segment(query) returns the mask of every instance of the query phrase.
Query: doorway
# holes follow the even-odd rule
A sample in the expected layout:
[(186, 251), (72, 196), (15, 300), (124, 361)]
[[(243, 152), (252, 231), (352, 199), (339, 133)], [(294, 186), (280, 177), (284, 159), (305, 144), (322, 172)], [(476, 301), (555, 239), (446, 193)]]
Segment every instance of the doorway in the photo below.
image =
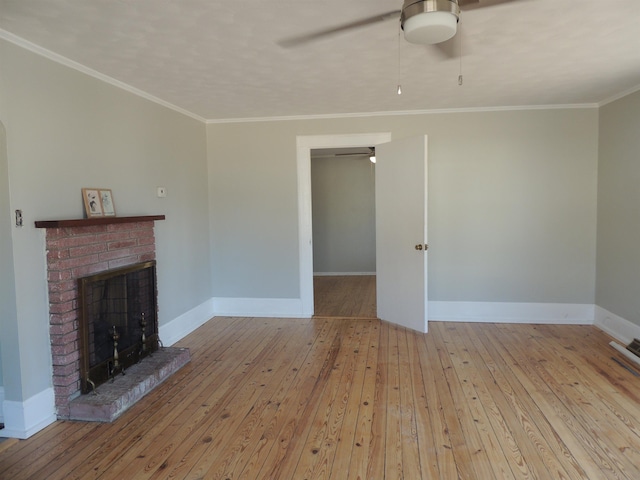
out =
[(376, 311), (375, 186), (375, 165), (371, 159), (375, 152), (374, 147), (313, 149), (311, 153), (311, 169), (314, 293), (314, 312), (316, 317), (377, 318)]
[(311, 170), (311, 149), (350, 148), (357, 147), (364, 148), (391, 141), (391, 133), (371, 133), (369, 134), (327, 135), (301, 136), (297, 137), (297, 154), (299, 222), (299, 253), (300, 275), (300, 293), (303, 315), (310, 317), (314, 315), (314, 273), (313, 250), (312, 205)]

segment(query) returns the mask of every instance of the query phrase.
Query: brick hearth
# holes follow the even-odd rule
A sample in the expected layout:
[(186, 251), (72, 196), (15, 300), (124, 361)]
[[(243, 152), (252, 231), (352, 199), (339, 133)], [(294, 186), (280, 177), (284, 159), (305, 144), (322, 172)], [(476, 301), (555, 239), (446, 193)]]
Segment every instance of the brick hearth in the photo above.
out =
[(79, 315), (78, 287), (77, 282), (78, 278), (108, 270), (150, 260), (155, 260), (154, 220), (162, 218), (149, 216), (150, 220), (86, 225), (79, 221), (72, 221), (80, 224), (72, 226), (52, 227), (43, 222), (39, 222), (46, 228), (46, 244), (47, 256), (51, 346), (53, 370), (53, 381), (57, 414), (60, 419), (68, 419), (70, 414), (69, 402), (80, 394), (78, 321)]

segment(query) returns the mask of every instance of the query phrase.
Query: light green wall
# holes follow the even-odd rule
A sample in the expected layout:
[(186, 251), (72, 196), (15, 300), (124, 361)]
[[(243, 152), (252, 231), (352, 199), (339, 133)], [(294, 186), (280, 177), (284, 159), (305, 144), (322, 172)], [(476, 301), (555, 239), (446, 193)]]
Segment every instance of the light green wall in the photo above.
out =
[(375, 234), (375, 167), (370, 161), (368, 156), (350, 157), (324, 157), (312, 158), (311, 163), (313, 242), (313, 273), (370, 273), (376, 271)]
[[(13, 274), (2, 269), (2, 283), (15, 286), (16, 319), (9, 319), (19, 342), (9, 353), (3, 340), (2, 351), (7, 400), (25, 400), (51, 386), (51, 364), (48, 325), (48, 308), (44, 243), (44, 230), (34, 228), (34, 220), (82, 218), (83, 211), (80, 190), (83, 186), (112, 188), (118, 216), (164, 214), (167, 220), (156, 222), (159, 302), (159, 321), (163, 325), (211, 298), (207, 185), (206, 128), (203, 123), (4, 41), (0, 41), (0, 119), (6, 127), (10, 195), (9, 212), (19, 208), (24, 212), (25, 227), (11, 229)], [(156, 198), (157, 185), (168, 187), (167, 199)], [(7, 220), (5, 205), (0, 220)], [(18, 388), (7, 388), (10, 382)]]
[(600, 108), (600, 116), (598, 210), (598, 229), (597, 282), (596, 304), (601, 307), (635, 324), (640, 326), (640, 296), (638, 290), (640, 283), (640, 255), (638, 251), (640, 243), (640, 91)]
[[(6, 138), (4, 125), (0, 122), (0, 333), (0, 386), (4, 386), (3, 367), (5, 354), (9, 359), (16, 354), (11, 352), (11, 346), (17, 344), (16, 331), (17, 331), (16, 318), (15, 289), (13, 272), (11, 228), (12, 223), (9, 200), (8, 165), (6, 151)], [(0, 413), (2, 413), (2, 405), (0, 405)]]
[(396, 138), (427, 134), (429, 138), (429, 300), (451, 301), (594, 303), (595, 281), (598, 110), (594, 108), (453, 113), (217, 124), (208, 124), (208, 134), (214, 295), (224, 297), (271, 298), (299, 298), (297, 181), (296, 172), (296, 136), (357, 133), (390, 132)]

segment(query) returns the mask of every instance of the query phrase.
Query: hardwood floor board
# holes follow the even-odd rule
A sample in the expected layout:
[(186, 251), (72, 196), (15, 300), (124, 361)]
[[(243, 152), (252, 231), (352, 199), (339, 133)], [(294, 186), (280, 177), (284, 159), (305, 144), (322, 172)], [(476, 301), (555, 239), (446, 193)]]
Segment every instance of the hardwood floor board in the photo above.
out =
[[(403, 468), (402, 447), (403, 443), (402, 426), (402, 409), (400, 393), (400, 370), (398, 354), (398, 331), (399, 327), (395, 325), (385, 324), (388, 330), (387, 369), (387, 380), (384, 386), (386, 393), (386, 400), (384, 405), (386, 405), (385, 448), (385, 461), (384, 466), (385, 478), (403, 478)], [(416, 477), (420, 477), (419, 473), (413, 470)], [(407, 470), (412, 471), (409, 465), (407, 465)], [(415, 464), (410, 466), (415, 468)]]
[[(96, 428), (95, 424), (82, 425), (86, 428), (78, 428), (71, 422), (58, 422), (62, 425), (50, 426), (42, 431), (42, 443), (20, 441), (15, 446), (17, 451), (15, 455), (0, 457), (0, 478), (15, 479), (37, 478), (37, 472), (59, 458), (63, 461), (65, 456), (69, 457), (72, 453), (65, 448), (66, 443), (75, 443), (78, 439), (82, 439), (89, 433)], [(20, 448), (23, 444), (26, 448)]]
[(58, 421), (27, 440), (4, 442), (0, 452), (0, 479), (15, 480), (191, 478), (260, 480), (319, 479), (335, 480), (536, 478), (541, 479), (640, 479), (640, 380), (610, 359), (615, 355), (607, 335), (590, 326), (481, 324), (430, 322), (428, 335), (376, 320), (340, 318), (289, 319), (215, 318), (178, 343), (192, 350), (192, 361), (111, 424)]
[[(274, 465), (279, 465), (286, 452), (286, 447), (290, 441), (290, 433), (294, 428), (300, 411), (307, 403), (307, 397), (319, 373), (318, 359), (323, 357), (323, 353), (329, 351), (331, 344), (330, 340), (335, 334), (335, 325), (330, 322), (312, 322), (310, 325), (317, 323), (317, 334), (311, 333), (310, 337), (297, 339), (304, 344), (304, 353), (298, 359), (297, 365), (290, 370), (285, 381), (280, 387), (271, 405), (272, 414), (260, 422), (260, 436), (252, 449), (248, 447), (243, 453), (243, 458), (239, 458), (236, 469), (228, 474), (229, 478), (268, 478), (266, 473), (259, 473), (268, 461), (267, 469)], [(313, 337), (313, 341), (308, 340)]]
[[(473, 343), (473, 347), (484, 362), (485, 367), (476, 373), (482, 377), (487, 388), (486, 394), (490, 395), (500, 413), (499, 426), (494, 430), (508, 429), (510, 442), (502, 448), (508, 457), (508, 447), (512, 448), (514, 457), (510, 463), (513, 467), (513, 473), (517, 479), (521, 474), (536, 478), (568, 478), (577, 480), (585, 477), (584, 472), (553, 429), (526, 390), (521, 385), (516, 374), (505, 368), (499, 368), (500, 360), (497, 353), (488, 349), (486, 343), (482, 339)], [(473, 326), (467, 324), (464, 332), (477, 338), (481, 336)], [(468, 346), (473, 342), (467, 341)]]
[(281, 327), (261, 329), (259, 324), (264, 322), (254, 322), (256, 331), (245, 337), (236, 338), (232, 344), (234, 352), (225, 351), (225, 368), (218, 373), (219, 382), (213, 380), (202, 393), (203, 398), (198, 398), (198, 402), (189, 402), (191, 409), (184, 412), (158, 434), (165, 441), (154, 444), (155, 454), (139, 459), (132, 452), (118, 459), (118, 467), (113, 472), (123, 478), (136, 471), (139, 478), (159, 478), (188, 462), (184, 460), (190, 450), (197, 449), (210, 441), (207, 431), (213, 425), (224, 423), (229, 414), (226, 410), (238, 386), (243, 384), (243, 380), (247, 373), (261, 368), (260, 362), (266, 354), (265, 347), (272, 345), (273, 340), (279, 333)]
[(424, 430), (418, 428), (417, 421), (419, 406), (416, 402), (410, 357), (410, 344), (408, 337), (415, 339), (416, 333), (405, 328), (398, 328), (398, 352), (400, 407), (400, 413), (402, 440), (401, 452), (402, 456), (402, 476), (418, 476), (422, 478), (428, 477), (427, 470), (423, 471), (421, 457), (419, 448), (421, 443), (420, 433)]
[[(100, 425), (100, 434), (104, 441), (98, 447), (92, 442), (79, 443), (80, 455), (76, 455), (76, 462), (66, 462), (59, 458), (55, 463), (50, 463), (46, 468), (48, 475), (52, 475), (57, 465), (61, 469), (55, 473), (61, 478), (82, 478), (90, 475), (97, 476), (106, 469), (114, 466), (116, 460), (112, 455), (124, 448), (131, 446), (131, 442), (137, 442), (137, 448), (145, 448), (143, 437), (148, 437), (154, 433), (154, 428), (160, 428), (162, 421), (168, 421), (173, 414), (177, 415), (180, 410), (171, 410), (169, 417), (162, 409), (172, 405), (182, 405), (188, 395), (192, 395), (203, 382), (208, 376), (207, 371), (199, 371), (190, 363), (171, 377), (157, 388), (154, 395), (146, 396), (133, 408), (122, 416), (116, 424)], [(213, 350), (217, 356), (221, 355), (220, 350), (227, 350), (235, 344), (233, 340), (239, 333), (230, 329), (234, 322), (229, 323), (222, 319), (217, 325), (220, 329), (219, 335), (210, 341), (208, 348), (201, 348), (199, 354), (208, 359)], [(235, 358), (229, 363), (235, 365)], [(79, 458), (81, 463), (76, 464)]]
[[(277, 438), (277, 442), (270, 451), (270, 456), (263, 466), (257, 478), (291, 478), (302, 457), (307, 440), (312, 433), (313, 425), (313, 420), (320, 406), (316, 399), (321, 395), (337, 361), (345, 322), (336, 321), (332, 322), (323, 322), (330, 323), (332, 328), (327, 331), (327, 339), (320, 342), (320, 348), (314, 352), (315, 356), (309, 364), (321, 368), (306, 376), (299, 395), (294, 396), (295, 400), (283, 421), (282, 428)], [(243, 472), (242, 477), (249, 479), (248, 473)]]
[[(354, 449), (352, 447), (346, 478), (350, 480), (359, 480), (366, 479), (367, 470), (369, 462), (371, 439), (373, 435), (372, 429), (374, 402), (376, 390), (376, 367), (378, 360), (378, 356), (380, 336), (380, 321), (367, 320), (370, 326), (370, 335), (367, 342), (360, 348), (366, 348), (366, 361), (360, 396), (360, 404), (354, 421), (355, 427), (353, 438)], [(338, 467), (342, 472), (342, 464), (334, 461), (334, 468), (332, 472), (332, 478), (338, 478), (337, 471)]]
[(492, 478), (496, 476), (484, 446), (482, 438), (477, 428), (470, 405), (465, 399), (462, 381), (458, 378), (453, 360), (453, 354), (443, 336), (442, 328), (432, 330), (438, 342), (443, 347), (439, 349), (440, 358), (451, 394), (454, 407), (461, 431), (460, 449), (465, 449), (469, 455), (469, 464), (465, 465), (456, 459), (457, 468), (468, 470), (466, 478), (475, 478), (479, 479)]
[(450, 407), (450, 395), (448, 388), (444, 391), (439, 390), (446, 387), (446, 380), (442, 371), (438, 353), (432, 335), (427, 334), (419, 337), (413, 337), (416, 349), (413, 365), (419, 365), (419, 370), (415, 374), (415, 390), (424, 396), (424, 407), (427, 413), (419, 414), (418, 419), (422, 418), (418, 425), (426, 432), (419, 440), (422, 470), (426, 472), (431, 472), (430, 478), (451, 479), (458, 478), (458, 475), (445, 413)]
[(331, 470), (336, 450), (352, 382), (357, 357), (362, 339), (362, 331), (365, 325), (363, 321), (354, 321), (343, 333), (339, 350), (333, 367), (320, 396), (313, 401), (319, 405), (312, 423), (313, 428), (310, 432), (303, 447), (297, 467), (293, 474), (290, 478), (327, 478)]
[[(274, 396), (292, 368), (292, 364), (305, 346), (291, 340), (298, 337), (298, 332), (301, 328), (289, 327), (279, 333), (272, 346), (265, 347), (265, 352), (269, 355), (261, 362), (261, 369), (249, 374), (251, 378), (249, 382), (242, 382), (249, 385), (239, 390), (232, 400), (227, 411), (230, 416), (221, 426), (221, 431), (211, 430), (206, 434), (214, 440), (207, 442), (197, 463), (185, 457), (184, 464), (188, 466), (196, 464), (184, 478), (205, 478), (210, 479), (227, 478), (230, 465), (234, 464), (239, 453), (249, 445), (249, 439), (259, 426), (263, 415), (272, 411), (267, 408), (272, 402)], [(171, 474), (178, 477), (183, 476), (174, 470)]]
[(336, 436), (336, 447), (329, 477), (338, 478), (347, 478), (350, 470), (352, 461), (363, 447), (357, 436), (360, 417), (360, 408), (366, 409), (362, 402), (369, 355), (370, 351), (371, 337), (374, 333), (371, 327), (372, 320), (361, 320), (357, 323), (362, 324), (363, 328), (360, 334), (360, 341), (358, 348), (354, 350), (349, 360), (353, 363), (353, 374), (343, 376), (343, 382), (348, 382), (341, 398), (345, 405), (344, 412), (342, 416), (340, 429)]
[(371, 425), (371, 432), (368, 443), (369, 459), (367, 467), (367, 473), (365, 478), (369, 479), (379, 477), (383, 477), (385, 471), (385, 467), (387, 408), (387, 394), (389, 343), (389, 324), (386, 322), (381, 322), (379, 328), (380, 329), (376, 369), (375, 386), (373, 401), (373, 409)]
[[(249, 345), (263, 340), (261, 333), (272, 329), (257, 324), (255, 330), (240, 330), (227, 332), (226, 343), (219, 344), (215, 341), (200, 355), (200, 361), (209, 364), (212, 357), (217, 358), (214, 362), (218, 367), (213, 375), (204, 369), (194, 368), (194, 361), (169, 378), (173, 381), (178, 381), (183, 388), (166, 390), (165, 383), (159, 387), (158, 395), (149, 395), (122, 416), (124, 422), (131, 421), (129, 425), (117, 432), (104, 435), (110, 442), (93, 452), (87, 455), (82, 465), (71, 470), (79, 478), (96, 478), (108, 470), (111, 476), (105, 478), (119, 478), (119, 469), (127, 466), (144, 464), (147, 470), (155, 457), (148, 452), (155, 451), (160, 444), (158, 437), (165, 440), (173, 438), (162, 434), (173, 424), (175, 429), (180, 429), (202, 410), (206, 409), (205, 400), (209, 394), (208, 390), (210, 383), (223, 382), (233, 369), (238, 368), (236, 354), (239, 337)], [(72, 474), (61, 471), (58, 478), (67, 478)], [(154, 402), (154, 398), (165, 401)], [(72, 465), (66, 465), (65, 469), (70, 469)], [(216, 350), (216, 346), (221, 346), (220, 351)]]
[[(472, 416), (493, 470), (495, 478), (538, 478), (535, 472), (531, 472), (523, 457), (510, 429), (506, 427), (502, 414), (487, 390), (492, 387), (484, 384), (486, 367), (484, 363), (478, 360), (478, 353), (475, 346), (466, 344), (462, 330), (463, 325), (451, 324), (439, 329), (449, 353)], [(474, 355), (475, 362), (471, 359), (470, 348)]]
[[(604, 476), (606, 478), (627, 478), (623, 469), (620, 469), (619, 462), (611, 462), (606, 453), (591, 436), (580, 421), (574, 417), (570, 409), (564, 404), (562, 392), (554, 390), (555, 384), (548, 381), (548, 376), (538, 368), (537, 362), (531, 360), (529, 346), (526, 347), (526, 356), (521, 355), (523, 346), (513, 343), (515, 339), (508, 337), (508, 332), (502, 325), (498, 325), (489, 340), (493, 346), (500, 349), (505, 360), (518, 375), (522, 383), (530, 394), (536, 397), (536, 402), (557, 431), (564, 425), (571, 436), (581, 444), (581, 449), (575, 447), (571, 450), (577, 452), (583, 448), (588, 455), (576, 457), (582, 466), (592, 461), (600, 470), (596, 477)], [(568, 445), (572, 443), (569, 437), (562, 438)], [(527, 345), (532, 335), (524, 340)], [(511, 352), (518, 358), (513, 358)]]
[[(563, 400), (594, 438), (613, 461), (617, 459), (626, 459), (626, 468), (627, 474), (640, 476), (640, 452), (634, 449), (629, 448), (638, 437), (620, 417), (630, 417), (619, 405), (612, 411), (591, 391), (595, 384), (602, 383), (602, 378), (591, 368), (580, 368), (582, 358), (553, 342), (542, 343), (536, 338), (532, 342), (532, 349), (540, 367), (544, 369), (550, 382), (556, 382), (555, 390), (564, 392)], [(616, 450), (615, 456), (611, 454), (610, 442), (614, 442)], [(594, 418), (603, 419), (599, 422), (593, 422)], [(606, 438), (606, 443), (599, 439)], [(554, 361), (547, 360), (554, 357)], [(622, 457), (617, 453), (622, 452)]]
[(228, 455), (226, 462), (219, 462), (219, 466), (213, 465), (205, 475), (205, 478), (238, 478), (245, 466), (254, 467), (262, 464), (260, 458), (264, 459), (262, 452), (267, 439), (274, 437), (272, 430), (277, 423), (278, 415), (283, 403), (294, 387), (295, 383), (304, 370), (304, 364), (311, 348), (302, 335), (288, 336), (287, 341), (297, 347), (298, 353), (293, 355), (288, 364), (281, 367), (283, 371), (283, 379), (276, 386), (275, 381), (273, 391), (266, 395), (255, 410), (260, 413), (254, 422), (250, 421), (244, 422), (243, 430), (236, 441), (230, 445), (226, 453), (221, 453), (222, 459)]

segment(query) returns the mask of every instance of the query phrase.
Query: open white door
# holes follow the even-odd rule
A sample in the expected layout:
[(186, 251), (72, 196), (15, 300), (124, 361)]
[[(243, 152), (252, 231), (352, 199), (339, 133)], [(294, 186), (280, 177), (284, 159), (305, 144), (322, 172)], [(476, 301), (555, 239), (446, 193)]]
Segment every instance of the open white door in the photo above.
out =
[(376, 146), (376, 169), (375, 180), (376, 210), (376, 261), (377, 283), (377, 313), (379, 318), (422, 332), (428, 332), (427, 285), (427, 136), (397, 140)]

